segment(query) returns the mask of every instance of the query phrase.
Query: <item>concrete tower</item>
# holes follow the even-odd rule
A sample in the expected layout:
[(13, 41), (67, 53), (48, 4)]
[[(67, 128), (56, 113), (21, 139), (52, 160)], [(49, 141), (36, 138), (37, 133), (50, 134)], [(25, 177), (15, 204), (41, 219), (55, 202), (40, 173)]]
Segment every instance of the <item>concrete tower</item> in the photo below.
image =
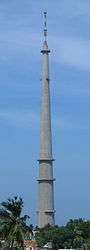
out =
[(37, 210), (38, 216), (38, 225), (39, 227), (43, 227), (48, 224), (53, 225), (54, 225), (55, 221), (54, 214), (55, 213), (54, 208), (54, 198), (53, 181), (54, 183), (53, 174), (53, 166), (52, 147), (52, 143), (51, 126), (51, 122), (50, 101), (50, 90), (49, 69), (49, 56), (50, 50), (48, 49), (47, 38), (47, 31), (46, 16), (46, 12), (44, 12), (44, 40), (43, 47), (41, 51), (42, 55), (42, 69), (41, 90), (41, 115), (40, 119), (41, 123), (40, 130), (40, 149), (39, 168), (38, 189), (38, 212)]

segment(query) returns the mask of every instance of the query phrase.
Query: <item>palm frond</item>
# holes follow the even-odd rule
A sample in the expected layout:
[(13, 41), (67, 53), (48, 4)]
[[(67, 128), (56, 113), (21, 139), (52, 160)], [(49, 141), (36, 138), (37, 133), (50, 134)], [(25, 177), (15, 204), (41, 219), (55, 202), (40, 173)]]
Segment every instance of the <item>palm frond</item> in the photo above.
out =
[(25, 216), (21, 217), (21, 214), (23, 206), (23, 202), (22, 198), (15, 196), (13, 199), (9, 198), (8, 200), (1, 203), (2, 208), (0, 210), (0, 233), (2, 230), (2, 234), (9, 244), (13, 245), (13, 243), (14, 241), (18, 243), (19, 244), (23, 244), (24, 239), (26, 234), (26, 232), (31, 233), (31, 228), (27, 225), (27, 221), (30, 217), (27, 215), (23, 215)]
[(2, 208), (1, 210), (0, 208), (0, 218), (10, 218), (10, 216), (8, 212), (9, 211), (7, 211)]
[(22, 198), (15, 197), (12, 199), (9, 198), (6, 202), (2, 202), (1, 204), (3, 208), (4, 206), (4, 209), (8, 209), (6, 210), (10, 213), (12, 213), (16, 216), (20, 216), (22, 209), (23, 205), (23, 201)]

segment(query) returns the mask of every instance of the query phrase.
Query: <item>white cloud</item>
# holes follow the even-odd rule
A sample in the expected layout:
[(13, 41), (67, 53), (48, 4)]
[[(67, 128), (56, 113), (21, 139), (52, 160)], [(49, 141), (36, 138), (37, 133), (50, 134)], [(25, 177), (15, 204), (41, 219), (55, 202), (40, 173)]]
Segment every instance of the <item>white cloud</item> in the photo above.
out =
[(82, 122), (82, 120), (77, 118), (75, 121), (75, 118), (66, 115), (65, 117), (64, 115), (61, 117), (54, 117), (52, 123), (54, 130), (58, 130), (62, 129), (69, 130), (77, 129), (78, 130), (90, 130), (90, 122), (88, 121), (85, 122), (84, 119)]
[(21, 110), (17, 111), (13, 110), (12, 111), (8, 110), (10, 111), (1, 111), (0, 114), (0, 120), (5, 122), (7, 124), (8, 122), (8, 124), (16, 127), (29, 128), (34, 128), (34, 130), (35, 130), (37, 126), (36, 125), (38, 122), (38, 118), (37, 114), (33, 113), (35, 112), (29, 111), (19, 111)]
[[(90, 41), (88, 40), (80, 39), (76, 37), (61, 37), (53, 38), (55, 37), (51, 38), (52, 42), (53, 48), (57, 48), (56, 49), (54, 56), (54, 61), (75, 67), (78, 69), (83, 70), (90, 70)], [(53, 60), (53, 57), (52, 58)]]
[[(25, 110), (21, 111), (20, 110), (16, 111), (15, 110), (11, 111), (10, 110), (8, 111), (1, 111), (0, 114), (0, 121), (4, 122), (9, 125), (12, 126), (20, 128), (29, 128), (33, 130), (39, 129), (40, 123), (40, 118), (38, 113), (34, 113), (34, 112), (28, 110), (24, 111)], [(85, 123), (83, 120), (83, 122), (77, 119), (78, 120), (73, 119), (73, 116), (72, 118), (66, 115), (67, 116), (57, 117), (53, 116), (52, 119), (52, 123), (54, 130), (67, 129), (67, 130), (74, 129), (90, 130), (90, 123), (88, 122)]]
[(90, 11), (90, 1), (86, 0), (87, 1), (83, 0), (75, 0), (77, 1), (73, 0), (70, 0), (66, 1), (68, 0), (63, 0), (62, 2), (61, 0), (61, 4), (63, 11), (62, 15), (63, 14), (64, 14), (71, 18), (71, 17), (75, 17), (85, 15), (87, 15), (85, 16), (89, 15)]
[(84, 82), (83, 84), (83, 82), (79, 82), (79, 80), (75, 82), (73, 82), (73, 79), (71, 83), (67, 83), (69, 82), (63, 84), (62, 89), (58, 88), (56, 92), (57, 97), (61, 95), (69, 96), (70, 98), (78, 96), (77, 97), (81, 96), (79, 97), (86, 98), (90, 98), (90, 85), (88, 81), (88, 83)]
[[(90, 69), (90, 40), (86, 40), (78, 38), (73, 36), (69, 37), (65, 36), (60, 36), (61, 35), (54, 37), (49, 37), (49, 43), (51, 48), (53, 48), (53, 52), (52, 61), (54, 60), (54, 62), (61, 63), (71, 66), (75, 67), (76, 69), (89, 71)], [(18, 34), (18, 31), (11, 36), (13, 36), (13, 40), (8, 38), (3, 37), (3, 44), (1, 47), (1, 60), (12, 60), (12, 58), (16, 58), (20, 60), (23, 58), (27, 60), (27, 59), (31, 60), (31, 55), (32, 57), (32, 64), (35, 62), (40, 61), (40, 54), (39, 52), (41, 43), (39, 37), (39, 36), (40, 35), (32, 33), (30, 36), (26, 31), (26, 35), (25, 33)], [(4, 46), (4, 40), (7, 40), (7, 45)], [(2, 51), (4, 51), (4, 54), (2, 54)], [(30, 53), (27, 52), (31, 51), (30, 52)], [(34, 56), (34, 61), (33, 59)]]
[[(74, 19), (74, 17), (80, 16), (84, 15), (83, 20), (84, 22), (84, 16), (88, 17), (88, 24), (90, 21), (90, 16), (89, 18), (90, 8), (90, 1), (78, 0), (66, 0), (56, 1), (52, 3), (47, 1), (45, 3), (41, 3), (44, 1), (36, 1), (37, 12), (35, 12), (33, 3), (31, 4), (28, 0), (27, 4), (23, 2), (22, 5), (23, 10), (23, 14), (21, 14), (21, 0), (18, 5), (18, 1), (12, 4), (8, 2), (8, 4), (4, 3), (5, 4), (0, 4), (2, 12), (1, 24), (2, 30), (1, 28), (0, 49), (1, 54), (0, 59), (1, 63), (7, 61), (7, 62), (11, 61), (15, 61), (15, 58), (20, 59), (21, 63), (26, 59), (24, 58), (29, 58), (32, 64), (38, 60), (40, 60), (40, 54), (39, 52), (41, 44), (42, 32), (41, 33), (42, 28), (41, 20), (43, 23), (43, 17), (41, 17), (41, 9), (46, 5), (47, 10), (52, 6), (52, 11), (48, 18), (48, 22), (50, 21), (50, 33), (55, 35), (52, 37), (49, 36), (49, 42), (51, 45), (50, 47), (56, 50), (54, 58), (57, 62), (60, 62), (77, 68), (81, 70), (90, 70), (90, 41), (78, 38), (80, 34), (78, 33), (78, 28)], [(86, 32), (85, 27), (86, 26), (82, 27), (82, 23), (79, 24), (80, 28), (81, 26), (80, 32), (82, 30), (81, 34), (85, 37)], [(67, 28), (69, 37), (65, 36), (61, 36), (61, 34), (66, 34), (66, 29), (64, 29), (65, 23), (67, 21)], [(32, 5), (32, 11), (29, 18), (29, 12), (28, 10), (30, 6), (30, 10)], [(10, 19), (8, 14), (6, 16), (7, 10), (12, 14)], [(89, 29), (90, 28), (86, 27), (87, 31), (87, 35), (89, 33)], [(15, 6), (15, 13), (12, 12), (12, 10)], [(74, 27), (73, 29), (73, 24), (72, 19), (74, 22)], [(9, 22), (7, 27), (6, 24), (7, 22)], [(74, 34), (74, 28), (76, 32)], [(34, 56), (34, 62), (32, 61)], [(20, 10), (20, 15), (18, 14)], [(14, 18), (12, 17), (14, 13)], [(68, 31), (71, 30), (71, 33)]]

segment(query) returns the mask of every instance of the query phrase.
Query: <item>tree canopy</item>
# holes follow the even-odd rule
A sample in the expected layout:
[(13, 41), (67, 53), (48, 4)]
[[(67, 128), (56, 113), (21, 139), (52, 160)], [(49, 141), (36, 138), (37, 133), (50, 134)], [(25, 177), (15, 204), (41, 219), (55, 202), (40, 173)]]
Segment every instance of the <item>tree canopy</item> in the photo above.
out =
[(52, 227), (49, 225), (41, 229), (37, 229), (36, 238), (37, 241), (39, 246), (44, 246), (47, 242), (51, 242), (54, 249), (67, 248), (78, 248), (83, 246), (86, 248), (87, 246), (90, 247), (90, 221), (86, 221), (81, 219), (74, 219), (76, 220), (71, 220), (64, 226), (56, 226)]
[[(47, 244), (47, 243), (51, 243), (53, 248), (53, 249), (68, 248), (79, 248), (83, 246), (85, 250), (90, 250), (90, 220), (84, 220), (81, 218), (79, 219), (69, 220), (67, 224), (64, 226), (57, 226), (59, 225), (52, 226), (48, 225), (43, 228), (37, 228), (39, 227), (34, 228), (35, 236), (35, 238), (39, 247), (41, 247)], [(31, 237), (33, 229), (33, 226), (28, 224), (28, 222), (29, 216), (25, 214), (25, 215), (22, 216), (22, 210), (24, 205), (23, 201), (21, 197), (16, 196), (14, 197), (9, 199), (1, 203), (0, 212), (0, 239), (4, 239), (7, 246), (13, 247), (14, 244), (19, 246), (23, 246), (24, 244), (24, 240), (29, 240), (33, 237)]]
[(29, 218), (29, 216), (27, 215), (22, 216), (21, 214), (22, 212), (23, 204), (24, 206), (23, 201), (21, 197), (15, 196), (13, 199), (9, 198), (8, 200), (1, 203), (0, 214), (0, 238), (5, 240), (8, 244), (9, 245), (13, 246), (14, 242), (17, 242), (17, 244), (22, 246), (24, 242), (25, 234), (31, 231), (31, 228), (27, 225), (27, 221)]

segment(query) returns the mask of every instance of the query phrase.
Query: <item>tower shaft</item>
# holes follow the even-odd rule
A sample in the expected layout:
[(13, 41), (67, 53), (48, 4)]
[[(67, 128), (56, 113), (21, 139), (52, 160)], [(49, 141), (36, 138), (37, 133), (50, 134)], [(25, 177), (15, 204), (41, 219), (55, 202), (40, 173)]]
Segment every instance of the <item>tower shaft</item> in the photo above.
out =
[(53, 180), (54, 182), (53, 175), (53, 167), (52, 148), (52, 144), (51, 125), (51, 120), (50, 101), (50, 90), (49, 71), (49, 54), (50, 50), (48, 50), (48, 47), (47, 42), (45, 39), (43, 46), (43, 48), (41, 52), (43, 61), (42, 62), (42, 71), (41, 90), (41, 117), (40, 122), (41, 120), (40, 133), (40, 150), (39, 169), (38, 188), (38, 225), (39, 227), (43, 227), (48, 224), (53, 225), (54, 225), (55, 221), (54, 220), (54, 199)]

